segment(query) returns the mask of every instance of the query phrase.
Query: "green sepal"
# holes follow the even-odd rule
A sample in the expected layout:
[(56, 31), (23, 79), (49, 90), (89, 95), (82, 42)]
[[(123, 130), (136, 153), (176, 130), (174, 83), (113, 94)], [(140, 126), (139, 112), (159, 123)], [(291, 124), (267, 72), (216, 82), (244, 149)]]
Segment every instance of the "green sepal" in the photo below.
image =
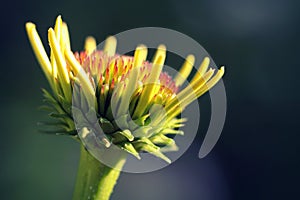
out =
[(53, 112), (49, 114), (50, 117), (62, 119), (69, 117), (69, 115), (64, 113), (62, 114), (54, 112)]
[(136, 137), (145, 137), (149, 136), (149, 131), (153, 129), (152, 128), (151, 126), (142, 126), (138, 128), (131, 133)]
[(134, 130), (139, 128), (140, 126), (133, 121), (135, 120), (130, 120), (126, 123), (128, 123), (128, 127), (130, 130)]
[(116, 130), (112, 123), (108, 120), (104, 118), (101, 118), (100, 116), (99, 120), (100, 126), (102, 129), (104, 133), (109, 134), (114, 133)]
[(124, 150), (129, 153), (136, 157), (136, 158), (140, 160), (141, 158), (139, 154), (131, 143), (127, 142), (121, 145), (116, 145), (118, 146), (123, 150)]
[(160, 150), (162, 153), (167, 152), (171, 152), (178, 151), (179, 148), (176, 144), (175, 142), (174, 144), (168, 145), (161, 147), (160, 146)]
[(54, 110), (54, 108), (50, 106), (46, 105), (42, 105), (38, 107), (38, 110), (49, 112), (53, 112)]
[(135, 120), (133, 120), (134, 123), (139, 126), (144, 126), (146, 121), (149, 116), (149, 114), (142, 116)]
[(179, 128), (184, 126), (185, 124), (183, 123), (187, 121), (187, 118), (175, 118), (171, 120), (170, 120), (168, 124), (168, 127), (171, 128)]
[(167, 145), (171, 145), (175, 144), (175, 141), (172, 139), (162, 134), (157, 134), (153, 136), (148, 139), (152, 140), (150, 141), (157, 145), (163, 145), (163, 146)]
[(42, 88), (42, 90), (44, 98), (48, 100), (53, 103), (57, 103), (57, 101), (46, 89)]
[(59, 95), (58, 96), (58, 100), (66, 113), (71, 113), (71, 109), (72, 107), (71, 103), (66, 100), (63, 96)]
[(56, 130), (39, 130), (39, 132), (49, 134), (61, 135), (65, 135), (76, 136), (77, 135), (77, 131), (76, 130), (68, 131), (64, 130), (66, 129), (58, 129)]
[(85, 117), (81, 110), (73, 106), (72, 111), (73, 116), (77, 116), (74, 119), (76, 123), (78, 129), (80, 129), (84, 127), (90, 127), (90, 124)]
[(127, 138), (129, 141), (133, 141), (134, 139), (134, 137), (130, 130), (126, 129), (127, 130), (119, 131), (119, 135), (120, 134)]
[(177, 130), (169, 128), (165, 128), (167, 129), (164, 129), (160, 132), (163, 134), (168, 135), (166, 134), (179, 135), (184, 135), (184, 132), (181, 130)]
[(138, 140), (133, 142), (133, 144), (134, 148), (138, 151), (144, 151), (156, 156), (157, 157), (162, 159), (168, 163), (171, 163), (171, 160), (162, 153), (161, 154), (160, 147), (159, 147), (152, 143), (149, 139), (145, 138), (142, 138)]
[(123, 142), (131, 141), (130, 142), (134, 140), (134, 137), (128, 129), (127, 130), (119, 131), (116, 132), (111, 135), (112, 137), (112, 142), (115, 144)]
[(158, 133), (160, 133), (162, 131), (163, 127), (158, 127), (160, 126), (156, 127), (152, 127), (152, 129), (150, 129), (147, 133), (147, 137), (150, 137), (157, 134)]

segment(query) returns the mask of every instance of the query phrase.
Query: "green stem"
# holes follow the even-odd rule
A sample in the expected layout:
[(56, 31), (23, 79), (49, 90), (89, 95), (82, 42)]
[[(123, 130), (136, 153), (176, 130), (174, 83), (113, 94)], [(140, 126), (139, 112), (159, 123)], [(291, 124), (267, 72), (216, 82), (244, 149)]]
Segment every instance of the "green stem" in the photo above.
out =
[(73, 200), (109, 200), (111, 194), (118, 178), (120, 173), (117, 169), (121, 169), (125, 162), (125, 158), (121, 158), (116, 164), (116, 169), (111, 168), (105, 165), (100, 162), (87, 152), (83, 146), (81, 146), (81, 152), (78, 172), (77, 177), (74, 194), (73, 196)]

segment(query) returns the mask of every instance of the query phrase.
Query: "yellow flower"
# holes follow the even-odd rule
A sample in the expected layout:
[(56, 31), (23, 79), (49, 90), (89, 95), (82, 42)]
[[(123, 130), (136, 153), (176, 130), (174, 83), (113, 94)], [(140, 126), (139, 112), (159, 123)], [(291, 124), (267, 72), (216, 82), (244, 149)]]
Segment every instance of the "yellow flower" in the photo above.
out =
[[(162, 45), (158, 46), (156, 53), (151, 62), (147, 61), (147, 46), (139, 45), (136, 49), (133, 57), (129, 56), (116, 54), (117, 39), (111, 36), (107, 38), (103, 50), (96, 50), (96, 40), (92, 37), (86, 38), (85, 51), (72, 53), (67, 25), (62, 20), (60, 15), (56, 20), (55, 27), (48, 30), (48, 39), (51, 51), (48, 56), (33, 23), (27, 22), (26, 28), (31, 45), (39, 63), (51, 87), (51, 94), (44, 89), (44, 96), (51, 106), (51, 116), (57, 119), (54, 132), (67, 134), (78, 137), (74, 122), (74, 115), (80, 113), (87, 116), (93, 108), (98, 122), (106, 137), (102, 139), (108, 147), (113, 144), (139, 158), (139, 153), (143, 151), (151, 153), (169, 162), (171, 161), (161, 152), (168, 150), (177, 150), (175, 142), (171, 136), (175, 134), (184, 134), (178, 128), (184, 125), (185, 119), (179, 117), (184, 108), (210, 89), (220, 80), (224, 73), (224, 66), (219, 70), (209, 69), (210, 58), (205, 57), (198, 70), (187, 87), (180, 90), (181, 86), (189, 76), (194, 65), (195, 59), (193, 55), (188, 55), (178, 74), (174, 79), (162, 70), (166, 56), (166, 47)], [(86, 131), (87, 127), (81, 126), (79, 131)]]

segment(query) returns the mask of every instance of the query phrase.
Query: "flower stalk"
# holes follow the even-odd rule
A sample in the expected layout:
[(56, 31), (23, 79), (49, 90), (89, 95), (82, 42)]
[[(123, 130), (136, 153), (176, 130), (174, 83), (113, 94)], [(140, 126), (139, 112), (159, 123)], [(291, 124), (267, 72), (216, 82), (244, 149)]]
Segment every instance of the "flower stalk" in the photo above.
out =
[(96, 159), (81, 145), (81, 152), (78, 171), (74, 194), (73, 195), (73, 200), (109, 200), (114, 188), (120, 174), (120, 170), (123, 166), (125, 164), (126, 158), (120, 158), (116, 164), (114, 168), (109, 167), (105, 165)]

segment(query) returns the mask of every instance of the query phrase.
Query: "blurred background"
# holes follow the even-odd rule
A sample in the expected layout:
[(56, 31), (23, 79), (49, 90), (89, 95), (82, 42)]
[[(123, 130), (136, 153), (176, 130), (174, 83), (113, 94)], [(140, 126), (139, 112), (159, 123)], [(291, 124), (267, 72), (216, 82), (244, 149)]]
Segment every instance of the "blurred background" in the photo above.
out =
[(36, 108), (42, 104), (41, 88), (48, 88), (47, 82), (35, 59), (25, 33), (24, 25), (28, 20), (36, 23), (43, 42), (47, 46), (47, 29), (52, 26), (57, 15), (62, 14), (70, 29), (73, 50), (82, 50), (85, 36), (92, 35), (102, 42), (106, 36), (137, 27), (153, 26), (174, 29), (191, 37), (201, 44), (210, 54), (218, 66), (226, 65), (226, 73), (224, 79), (228, 100), (228, 109), (226, 123), (220, 139), (211, 153), (203, 159), (198, 159), (198, 152), (206, 132), (210, 111), (209, 96), (205, 95), (200, 101), (202, 119), (197, 137), (187, 152), (178, 160), (162, 170), (144, 174), (135, 174), (123, 173), (112, 197), (113, 200), (129, 199), (134, 200), (166, 199), (179, 200), (185, 199), (196, 200), (298, 199), (300, 195), (299, 188), (300, 168), (299, 153), (299, 113), (300, 109), (299, 80), (300, 2), (291, 0), (263, 1), (259, 0), (245, 1), (232, 0), (198, 1), (160, 1), (156, 0), (148, 1), (61, 1), (57, 0), (47, 1), (6, 1), (1, 2), (1, 25), (0, 116), (1, 137), (0, 142), (0, 197), (5, 200), (25, 200), (29, 199), (58, 200), (66, 200), (71, 199), (76, 175), (79, 156), (79, 145), (69, 137), (45, 135), (38, 132), (37, 122), (48, 117)]

